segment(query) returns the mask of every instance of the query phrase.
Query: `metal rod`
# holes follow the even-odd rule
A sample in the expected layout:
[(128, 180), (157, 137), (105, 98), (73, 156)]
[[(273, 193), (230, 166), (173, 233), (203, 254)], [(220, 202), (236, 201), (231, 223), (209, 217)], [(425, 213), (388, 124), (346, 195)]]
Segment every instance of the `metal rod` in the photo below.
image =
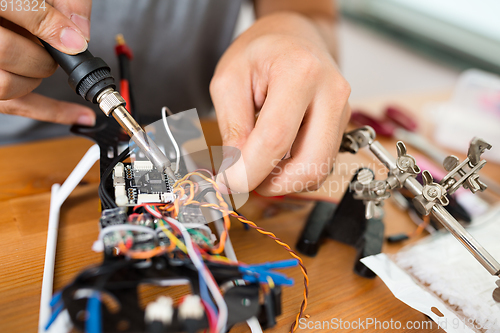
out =
[[(439, 203), (435, 203), (432, 209), (432, 213), (445, 228), (459, 241), (465, 246), (468, 250), (491, 275), (500, 275), (500, 265), (479, 243), (471, 234), (467, 232), (457, 220)], [(369, 146), (370, 149), (377, 158), (391, 171), (396, 169), (396, 159), (377, 141), (373, 141)], [(422, 194), (423, 186), (413, 177), (409, 177), (404, 181), (403, 186), (416, 196)]]
[(112, 114), (121, 127), (125, 129), (131, 138), (144, 153), (158, 170), (163, 170), (167, 175), (173, 179), (176, 179), (171, 168), (171, 164), (169, 160), (158, 147), (153, 140), (150, 139), (139, 124), (137, 123), (124, 106), (118, 106), (113, 110)]
[(500, 275), (500, 265), (475, 239), (475, 238), (464, 229), (442, 205), (435, 204), (432, 209), (432, 213), (451, 234), (464, 245), (467, 249), (488, 271), (492, 275)]
[(373, 141), (369, 146), (370, 149), (375, 156), (391, 171), (397, 168), (396, 163), (396, 159), (377, 141)]
[(421, 195), (422, 193), (423, 186), (414, 178), (412, 177), (408, 177), (405, 181), (404, 185), (403, 186), (407, 189), (415, 196)]
[[(401, 129), (396, 129), (394, 133), (397, 139), (407, 143), (419, 150), (440, 165), (442, 164), (447, 155), (445, 152), (438, 148), (433, 144), (429, 142), (426, 138), (420, 135)], [(500, 195), (500, 184), (489, 177), (485, 175), (482, 175), (481, 178), (484, 183), (488, 186), (489, 190), (493, 191), (498, 195)]]

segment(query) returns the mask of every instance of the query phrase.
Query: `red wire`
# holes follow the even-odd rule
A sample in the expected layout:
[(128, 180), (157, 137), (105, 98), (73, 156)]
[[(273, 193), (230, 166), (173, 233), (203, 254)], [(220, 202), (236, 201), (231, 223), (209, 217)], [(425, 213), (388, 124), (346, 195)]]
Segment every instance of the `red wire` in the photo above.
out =
[(217, 319), (214, 311), (202, 298), (201, 301), (205, 309), (205, 311), (207, 314), (209, 325), (210, 333), (216, 333), (216, 329), (217, 329), (216, 325)]

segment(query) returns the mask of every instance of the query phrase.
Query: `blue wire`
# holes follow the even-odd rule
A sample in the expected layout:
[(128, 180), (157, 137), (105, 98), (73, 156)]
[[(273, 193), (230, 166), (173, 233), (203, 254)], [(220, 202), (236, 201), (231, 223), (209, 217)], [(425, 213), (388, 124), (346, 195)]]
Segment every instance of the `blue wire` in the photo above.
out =
[(52, 314), (45, 328), (46, 332), (54, 322), (58, 316), (62, 311), (64, 308), (64, 303), (61, 303), (52, 313)]
[(100, 296), (99, 292), (95, 291), (87, 301), (87, 316), (85, 326), (86, 333), (101, 333), (102, 331), (101, 309)]
[(216, 315), (218, 315), (218, 313), (217, 309), (210, 296), (208, 290), (208, 288), (204, 279), (201, 272), (199, 272), (199, 277), (200, 293), (200, 297), (205, 301), (207, 305), (211, 307)]
[(62, 296), (62, 292), (60, 291), (56, 293), (53, 296), (53, 297), (50, 302), (50, 306), (53, 307), (61, 300)]

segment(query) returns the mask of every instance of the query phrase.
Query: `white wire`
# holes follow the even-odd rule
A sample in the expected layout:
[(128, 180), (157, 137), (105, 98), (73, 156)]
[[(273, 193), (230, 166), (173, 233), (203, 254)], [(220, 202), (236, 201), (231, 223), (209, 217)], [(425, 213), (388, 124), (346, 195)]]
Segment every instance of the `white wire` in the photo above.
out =
[(177, 227), (181, 232), (185, 242), (189, 257), (190, 257), (194, 265), (201, 274), (210, 290), (219, 310), (219, 316), (217, 322), (217, 332), (225, 332), (228, 316), (228, 310), (227, 305), (223, 298), (221, 293), (218, 287), (215, 283), (208, 270), (203, 262), (198, 256), (192, 244), (191, 237), (186, 228), (180, 223), (174, 219), (170, 217), (166, 217), (169, 223), (171, 223)]
[(188, 285), (192, 284), (191, 283), (189, 279), (182, 278), (179, 278), (175, 279), (154, 279), (144, 280), (144, 282), (142, 283), (148, 284), (152, 284), (164, 287), (171, 286)]
[(168, 124), (167, 119), (166, 113), (167, 107), (163, 107), (162, 110), (162, 117), (164, 126), (167, 133), (174, 147), (176, 154), (176, 164), (175, 173), (178, 173), (179, 169), (180, 159), (180, 150), (177, 142), (173, 136)]
[(149, 227), (142, 226), (136, 225), (124, 224), (120, 224), (122, 225), (116, 225), (108, 226), (102, 229), (99, 234), (99, 241), (102, 241), (105, 235), (112, 232), (119, 231), (131, 231), (148, 233), (152, 235), (156, 240), (157, 238), (157, 234), (154, 230)]
[(252, 333), (263, 333), (262, 328), (257, 318), (255, 317), (251, 317), (251, 318), (247, 320), (247, 324), (249, 327)]

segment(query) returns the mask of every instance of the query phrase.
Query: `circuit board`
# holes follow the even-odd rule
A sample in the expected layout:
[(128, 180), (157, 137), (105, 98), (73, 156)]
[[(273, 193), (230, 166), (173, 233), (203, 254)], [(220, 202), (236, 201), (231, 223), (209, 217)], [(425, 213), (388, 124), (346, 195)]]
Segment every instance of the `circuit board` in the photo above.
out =
[(175, 198), (173, 190), (174, 181), (164, 173), (157, 170), (150, 161), (135, 161), (131, 163), (119, 163), (114, 167), (113, 174), (113, 185), (115, 193), (115, 201), (118, 207), (131, 206), (147, 203), (166, 203), (173, 202)]

